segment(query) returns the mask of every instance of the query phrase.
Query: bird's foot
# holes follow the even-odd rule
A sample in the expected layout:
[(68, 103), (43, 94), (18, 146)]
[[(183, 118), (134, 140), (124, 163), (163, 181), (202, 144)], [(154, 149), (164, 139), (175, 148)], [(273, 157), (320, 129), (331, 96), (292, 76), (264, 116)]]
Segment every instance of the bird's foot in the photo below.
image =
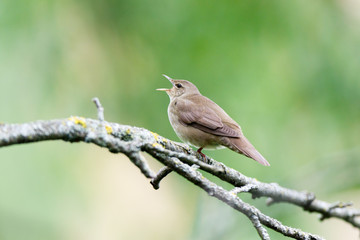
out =
[(201, 155), (203, 161), (206, 162), (207, 156), (203, 153), (201, 152), (203, 148), (204, 147), (202, 147), (198, 149), (197, 152), (198, 153)]

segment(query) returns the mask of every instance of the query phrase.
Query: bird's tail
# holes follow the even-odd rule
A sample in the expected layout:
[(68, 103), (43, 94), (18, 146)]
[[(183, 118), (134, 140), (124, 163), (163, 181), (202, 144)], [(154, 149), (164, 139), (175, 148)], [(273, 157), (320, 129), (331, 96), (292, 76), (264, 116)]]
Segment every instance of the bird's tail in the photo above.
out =
[(226, 145), (232, 150), (253, 159), (254, 160), (265, 166), (270, 166), (270, 165), (266, 159), (261, 155), (249, 141), (245, 136), (241, 136), (240, 138), (227, 138), (227, 140), (228, 140)]

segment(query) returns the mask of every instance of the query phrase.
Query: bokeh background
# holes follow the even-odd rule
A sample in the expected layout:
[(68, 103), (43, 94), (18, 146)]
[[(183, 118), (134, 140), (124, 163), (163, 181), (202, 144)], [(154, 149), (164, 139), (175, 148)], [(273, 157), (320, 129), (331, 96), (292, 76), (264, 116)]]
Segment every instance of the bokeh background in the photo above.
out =
[[(286, 187), (315, 192), (318, 198), (328, 201), (352, 201), (360, 209), (360, 2), (355, 0), (288, 1), (284, 0), (266, 1), (158, 1), (125, 0), (121, 1), (49, 1), (1, 0), (0, 5), (0, 121), (4, 123), (18, 123), (44, 119), (64, 118), (73, 115), (96, 118), (96, 110), (90, 98), (98, 96), (105, 108), (105, 118), (109, 121), (144, 127), (179, 142), (168, 121), (167, 114), (168, 96), (154, 89), (171, 85), (160, 74), (164, 73), (174, 78), (190, 80), (197, 85), (201, 92), (222, 106), (242, 127), (246, 135), (271, 164), (269, 169), (228, 150), (204, 151), (208, 155), (245, 174), (267, 182), (277, 182)], [(71, 239), (77, 240), (118, 239), (259, 239), (248, 219), (173, 173), (163, 181), (160, 190), (154, 191), (148, 181), (124, 156), (112, 154), (95, 146), (82, 143), (73, 144), (57, 141), (7, 147), (0, 149), (0, 240)], [(284, 203), (267, 207), (264, 199), (253, 200), (245, 193), (241, 198), (254, 204), (262, 211), (288, 225), (332, 239), (358, 239), (359, 231), (341, 221), (332, 219), (319, 223), (317, 215), (304, 212), (298, 208)], [(156, 170), (162, 166), (149, 156), (150, 165)], [(273, 239), (286, 239), (280, 235), (269, 230)]]

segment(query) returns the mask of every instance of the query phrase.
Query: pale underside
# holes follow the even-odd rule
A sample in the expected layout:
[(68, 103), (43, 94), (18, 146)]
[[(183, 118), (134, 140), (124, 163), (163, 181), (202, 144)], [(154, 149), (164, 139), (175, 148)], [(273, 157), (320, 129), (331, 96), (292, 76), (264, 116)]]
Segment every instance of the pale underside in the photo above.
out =
[[(242, 136), (241, 130), (238, 124), (227, 115), (218, 105), (202, 95), (192, 95), (194, 96), (189, 96), (185, 99), (181, 98), (176, 98), (171, 101), (169, 105), (168, 112), (170, 122), (176, 133), (179, 138), (186, 143), (199, 148), (201, 147), (209, 149), (216, 149), (223, 148), (224, 138), (227, 137), (237, 138)], [(207, 104), (202, 104), (203, 100), (207, 102)]]
[(168, 109), (168, 114), (170, 122), (178, 137), (186, 143), (199, 148), (200, 154), (202, 148), (215, 149), (227, 147), (236, 152), (253, 159), (266, 166), (270, 165), (266, 160), (254, 147), (243, 134), (239, 125), (220, 107), (215, 103), (201, 94), (197, 91), (190, 92), (189, 94), (182, 94), (178, 96), (172, 92), (169, 94), (170, 98), (170, 103)]

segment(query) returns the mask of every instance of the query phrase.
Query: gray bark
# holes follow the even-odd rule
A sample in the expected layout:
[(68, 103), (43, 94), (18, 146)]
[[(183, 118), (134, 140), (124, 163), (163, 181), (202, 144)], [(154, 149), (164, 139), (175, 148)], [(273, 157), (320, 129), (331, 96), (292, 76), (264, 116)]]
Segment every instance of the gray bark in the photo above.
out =
[[(104, 121), (103, 109), (98, 99), (93, 99), (97, 106), (99, 120), (77, 117), (44, 121), (38, 121), (20, 124), (0, 124), (0, 147), (18, 144), (50, 140), (61, 140), (69, 142), (81, 142), (92, 143), (98, 146), (106, 148), (113, 153), (123, 153), (137, 166), (145, 177), (152, 179), (151, 183), (155, 189), (159, 188), (160, 181), (172, 171), (177, 173), (205, 191), (211, 196), (217, 198), (236, 210), (247, 216), (255, 228), (261, 239), (270, 239), (269, 235), (265, 226), (291, 238), (298, 239), (324, 239), (316, 235), (285, 225), (279, 221), (264, 214), (252, 205), (241, 200), (238, 195), (244, 192), (250, 193), (253, 198), (268, 197), (268, 205), (275, 203), (286, 202), (300, 207), (304, 210), (321, 214), (321, 220), (328, 218), (338, 218), (360, 229), (360, 209), (350, 208), (348, 203), (330, 203), (316, 199), (314, 194), (282, 187), (275, 183), (264, 183), (246, 176), (235, 170), (224, 165), (224, 164), (207, 157), (206, 161), (201, 160), (202, 158), (188, 146), (183, 144), (174, 142), (146, 129)], [(141, 152), (146, 152), (166, 166), (157, 173), (151, 170), (146, 160), (142, 157)], [(200, 170), (207, 172), (234, 186), (233, 190), (229, 191), (210, 181), (201, 174)]]

